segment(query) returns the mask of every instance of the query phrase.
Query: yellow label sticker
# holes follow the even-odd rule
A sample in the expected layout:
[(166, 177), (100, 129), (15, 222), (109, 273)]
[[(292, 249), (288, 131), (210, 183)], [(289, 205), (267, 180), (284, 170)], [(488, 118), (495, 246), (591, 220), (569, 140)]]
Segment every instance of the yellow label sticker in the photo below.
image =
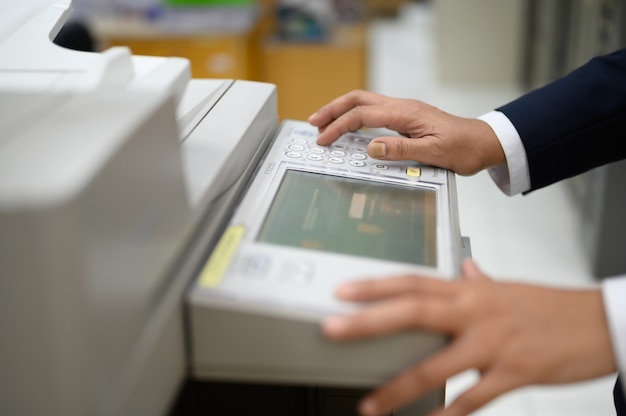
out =
[(204, 287), (211, 288), (215, 288), (221, 283), (223, 276), (231, 262), (233, 256), (236, 251), (245, 232), (245, 227), (241, 225), (235, 225), (229, 227), (224, 233), (207, 262), (200, 273), (199, 284)]

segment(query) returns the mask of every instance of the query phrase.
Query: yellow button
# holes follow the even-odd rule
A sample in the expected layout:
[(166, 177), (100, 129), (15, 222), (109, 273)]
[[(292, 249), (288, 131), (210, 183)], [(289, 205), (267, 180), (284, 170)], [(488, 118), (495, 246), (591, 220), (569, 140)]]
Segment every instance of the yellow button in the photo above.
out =
[(414, 177), (419, 177), (421, 174), (421, 169), (417, 167), (408, 167), (406, 170), (406, 172), (407, 176)]

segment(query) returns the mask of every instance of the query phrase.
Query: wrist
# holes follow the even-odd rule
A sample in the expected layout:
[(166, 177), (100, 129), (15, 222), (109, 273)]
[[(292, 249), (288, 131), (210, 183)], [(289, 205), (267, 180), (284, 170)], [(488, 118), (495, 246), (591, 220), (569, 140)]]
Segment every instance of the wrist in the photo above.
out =
[(507, 162), (506, 156), (499, 139), (494, 131), (488, 123), (479, 119), (473, 119), (472, 139), (481, 155), (481, 170), (502, 164)]

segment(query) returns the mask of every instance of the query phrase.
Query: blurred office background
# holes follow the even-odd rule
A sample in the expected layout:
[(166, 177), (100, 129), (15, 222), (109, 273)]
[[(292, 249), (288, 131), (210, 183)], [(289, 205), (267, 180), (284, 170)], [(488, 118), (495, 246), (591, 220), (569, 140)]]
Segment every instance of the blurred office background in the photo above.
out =
[[(626, 2), (615, 0), (291, 0), (74, 0), (75, 10), (72, 20), (85, 26), (92, 38), (94, 50), (125, 44), (137, 54), (189, 57), (194, 77), (250, 79), (278, 84), (280, 118), (304, 119), (329, 100), (352, 89), (362, 88), (393, 96), (421, 99), (455, 114), (474, 117), (564, 74), (594, 56), (626, 46)], [(525, 196), (505, 197), (484, 173), (458, 180), (461, 231), (472, 240), (473, 256), (486, 272), (498, 279), (520, 280), (556, 286), (587, 287), (615, 274), (626, 273), (626, 223), (625, 162), (610, 165)], [(475, 414), (481, 416), (614, 415), (611, 392), (614, 376), (594, 381), (565, 386), (526, 388), (506, 395)], [(476, 381), (477, 376), (470, 371), (449, 381), (449, 400)]]

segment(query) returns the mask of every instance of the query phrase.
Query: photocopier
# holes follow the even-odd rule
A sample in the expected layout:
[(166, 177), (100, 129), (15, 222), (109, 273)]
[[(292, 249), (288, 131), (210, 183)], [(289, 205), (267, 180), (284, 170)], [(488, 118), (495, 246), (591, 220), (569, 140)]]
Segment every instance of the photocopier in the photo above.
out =
[[(411, 162), (381, 162), (370, 159), (365, 150), (372, 132), (350, 132), (328, 148), (315, 145), (317, 130), (304, 121), (279, 121), (274, 84), (228, 79), (191, 79), (187, 59), (135, 56), (124, 46), (98, 52), (78, 52), (58, 46), (52, 41), (71, 13), (70, 0), (23, 0), (5, 4), (0, 25), (0, 369), (0, 415), (29, 415), (302, 414), (352, 414), (357, 397), (445, 346), (446, 336), (422, 332), (403, 333), (380, 339), (346, 343), (329, 342), (321, 333), (320, 322), (327, 315), (352, 312), (363, 306), (340, 301), (333, 295), (338, 284), (349, 279), (417, 272), (449, 280), (457, 275), (464, 248), (459, 230), (454, 173)], [(437, 391), (393, 414), (423, 414), (443, 404), (443, 391)], [(285, 404), (267, 412), (262, 398)]]

